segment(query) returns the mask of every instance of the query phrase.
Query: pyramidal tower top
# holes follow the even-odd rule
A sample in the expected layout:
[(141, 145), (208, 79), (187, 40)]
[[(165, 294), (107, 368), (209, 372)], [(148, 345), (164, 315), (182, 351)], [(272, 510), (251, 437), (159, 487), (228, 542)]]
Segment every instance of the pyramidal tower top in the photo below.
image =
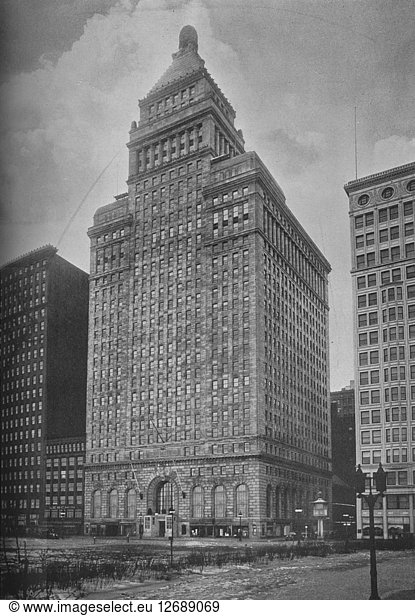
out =
[(198, 55), (198, 35), (196, 29), (190, 25), (186, 25), (181, 30), (179, 36), (179, 50), (172, 54), (173, 62), (149, 92), (149, 96), (173, 82), (192, 74), (204, 68), (204, 60)]
[(138, 176), (162, 166), (173, 164), (176, 159), (194, 155), (202, 151), (209, 157), (228, 155), (232, 157), (244, 153), (244, 141), (242, 132), (235, 127), (234, 122), (236, 114), (232, 106), (205, 67), (205, 63), (198, 53), (198, 33), (192, 25), (186, 25), (180, 30), (178, 50), (173, 54), (171, 63), (144, 98), (139, 101), (140, 119), (132, 122), (128, 147), (130, 151), (130, 163), (128, 183), (133, 191)]

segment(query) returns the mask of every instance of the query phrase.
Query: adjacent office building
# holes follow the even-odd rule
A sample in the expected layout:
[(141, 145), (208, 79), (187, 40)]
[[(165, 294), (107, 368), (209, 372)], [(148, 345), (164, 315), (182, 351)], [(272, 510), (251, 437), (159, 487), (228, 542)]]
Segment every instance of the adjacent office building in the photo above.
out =
[(333, 504), (332, 509), (333, 529), (337, 534), (352, 535), (352, 527), (354, 530), (355, 516), (355, 500), (354, 480), (356, 460), (355, 403), (355, 391), (354, 384), (352, 380), (349, 385), (330, 394), (331, 408), (332, 464), (333, 476)]
[[(14, 533), (35, 532), (52, 525), (59, 519), (62, 530), (67, 526), (69, 531), (80, 530), (83, 520), (83, 492), (79, 470), (83, 468), (85, 437), (88, 301), (88, 275), (59, 256), (53, 246), (48, 245), (25, 255), (1, 267), (1, 332), (2, 408), (1, 415), (2, 427), (1, 508), (3, 532)], [(56, 462), (59, 453), (66, 460)], [(77, 462), (70, 463), (73, 456)]]
[[(345, 187), (349, 198), (352, 245), (352, 269), (354, 309), (355, 370), (356, 392), (356, 444), (357, 462), (366, 473), (373, 474), (381, 461), (387, 473), (387, 495), (376, 504), (375, 521), (377, 532), (385, 537), (404, 532), (414, 532), (415, 459), (415, 246), (414, 223), (415, 187), (415, 162), (349, 182)], [(357, 513), (357, 536), (368, 533), (369, 515), (358, 498)]]
[(255, 152), (245, 152), (243, 134), (234, 127), (235, 111), (206, 69), (198, 50), (197, 32), (189, 25), (180, 32), (179, 48), (171, 64), (140, 104), (140, 121), (132, 123), (129, 144), (128, 191), (97, 211), (89, 233), (91, 243), (90, 313), (85, 515), (85, 532), (111, 534), (143, 532), (145, 536), (188, 535), (282, 535), (291, 529), (296, 508), (304, 524), (310, 514), (310, 504), (320, 490), (327, 499), (331, 498), (330, 423), (328, 379), (328, 320), (327, 281), (330, 265), (287, 207), (283, 192)]

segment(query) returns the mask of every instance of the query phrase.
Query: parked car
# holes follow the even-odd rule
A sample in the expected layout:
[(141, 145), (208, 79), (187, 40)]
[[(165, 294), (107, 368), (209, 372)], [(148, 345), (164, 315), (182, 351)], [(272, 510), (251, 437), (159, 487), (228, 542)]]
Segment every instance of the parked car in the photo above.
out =
[(48, 529), (47, 533), (46, 534), (46, 538), (49, 539), (58, 539), (60, 538), (58, 534), (54, 529)]
[(286, 541), (295, 540), (297, 537), (297, 533), (293, 531), (291, 531), (284, 537)]

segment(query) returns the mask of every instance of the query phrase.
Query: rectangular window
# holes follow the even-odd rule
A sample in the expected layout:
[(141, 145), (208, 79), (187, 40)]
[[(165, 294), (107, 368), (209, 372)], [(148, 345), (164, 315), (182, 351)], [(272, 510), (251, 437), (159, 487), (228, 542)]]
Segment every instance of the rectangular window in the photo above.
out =
[(398, 261), (400, 258), (400, 248), (399, 246), (395, 246), (391, 248), (391, 260), (394, 261)]
[(367, 303), (367, 299), (366, 295), (359, 295), (358, 298), (358, 308), (362, 308), (366, 307)]
[(365, 465), (370, 464), (371, 459), (370, 455), (370, 451), (362, 451), (362, 464)]
[(387, 494), (387, 509), (409, 509), (409, 494)]
[(367, 285), (368, 287), (372, 287), (376, 286), (377, 282), (376, 277), (376, 273), (371, 273), (373, 274), (368, 274), (367, 279)]
[(370, 423), (370, 415), (369, 411), (361, 411), (361, 423), (362, 425), (366, 425)]
[(390, 228), (390, 239), (393, 240), (398, 239), (399, 237), (399, 226), (394, 226)]
[(365, 255), (358, 255), (356, 258), (356, 265), (357, 269), (363, 269), (365, 266)]
[(364, 237), (363, 235), (359, 235), (357, 236), (356, 237), (356, 249), (363, 248), (364, 246)]
[(361, 372), (360, 375), (360, 385), (368, 385), (369, 381), (369, 373), (367, 372)]
[(361, 228), (363, 228), (364, 224), (363, 214), (355, 217), (355, 227), (356, 229)]
[(409, 223), (405, 223), (404, 229), (404, 233), (405, 237), (408, 237), (413, 235), (414, 233), (414, 223), (412, 222), (407, 222)]
[(379, 362), (379, 351), (377, 350), (375, 351), (371, 351), (370, 354), (370, 364), (378, 364)]
[(370, 444), (370, 431), (368, 430), (361, 432), (361, 444)]
[(406, 202), (402, 205), (404, 205), (404, 216), (409, 216), (413, 214), (413, 201), (408, 201), (410, 202)]
[(381, 272), (381, 283), (382, 285), (387, 284), (390, 282), (390, 271), (388, 270)]
[(399, 215), (398, 206), (399, 205), (395, 205), (389, 208), (389, 216), (390, 220), (392, 220), (397, 219)]
[(371, 415), (372, 413), (372, 423), (380, 423), (381, 421), (381, 417), (380, 410), (372, 410)]
[(366, 327), (368, 323), (367, 314), (365, 313), (358, 316), (358, 326), (361, 327)]
[(381, 443), (381, 430), (372, 430), (372, 442), (373, 444), (377, 444)]
[(405, 257), (408, 258), (413, 258), (415, 255), (415, 243), (412, 242), (405, 245)]
[(377, 304), (377, 294), (376, 292), (374, 293), (369, 293), (368, 296), (368, 305), (371, 306), (376, 306)]
[(361, 391), (360, 394), (360, 403), (361, 405), (365, 405), (369, 404), (369, 392), (367, 391)]
[(389, 238), (388, 237), (388, 229), (381, 229), (379, 232), (379, 242), (382, 243), (387, 242)]
[(401, 272), (400, 268), (398, 268), (392, 270), (392, 282), (397, 282), (401, 281)]
[(366, 226), (372, 226), (374, 223), (374, 216), (373, 212), (368, 212), (370, 213), (365, 214), (365, 222)]
[(380, 252), (380, 261), (383, 265), (383, 263), (387, 263), (389, 260), (389, 249), (382, 249)]
[(387, 208), (381, 208), (383, 209), (379, 209), (378, 214), (379, 221), (380, 223), (388, 221)]

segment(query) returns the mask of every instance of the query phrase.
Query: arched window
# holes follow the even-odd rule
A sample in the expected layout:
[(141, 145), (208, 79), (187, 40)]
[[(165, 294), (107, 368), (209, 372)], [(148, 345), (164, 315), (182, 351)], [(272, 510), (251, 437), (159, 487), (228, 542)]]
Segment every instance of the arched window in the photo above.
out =
[(156, 506), (156, 513), (168, 513), (172, 506), (174, 509), (173, 489), (172, 483), (166, 482), (159, 486), (157, 491)]
[(220, 485), (215, 488), (214, 493), (214, 518), (224, 518), (226, 514), (226, 497), (225, 490), (224, 486)]
[(197, 486), (193, 489), (192, 496), (192, 517), (197, 518), (203, 517), (204, 510), (204, 506), (203, 489), (201, 486)]
[(272, 489), (270, 485), (267, 486), (266, 495), (266, 517), (271, 517), (272, 503)]
[(291, 506), (289, 512), (289, 516), (292, 517), (295, 515), (297, 493), (295, 488), (292, 488), (291, 494), (291, 498), (290, 502)]
[(117, 518), (118, 516), (118, 493), (116, 489), (112, 489), (109, 495), (109, 517), (112, 518)]
[(100, 518), (101, 516), (101, 502), (102, 504), (101, 492), (100, 490), (96, 490), (92, 495), (91, 504), (91, 517), (94, 518)]
[(287, 517), (288, 519), (289, 503), (289, 491), (287, 487), (284, 491), (283, 497), (282, 510), (282, 517), (286, 519)]
[(134, 519), (136, 518), (137, 504), (137, 499), (136, 490), (134, 489), (130, 489), (127, 494), (127, 518)]
[(301, 489), (298, 489), (297, 493), (296, 502), (295, 504), (297, 509), (299, 509), (303, 510), (303, 493)]
[(281, 516), (281, 492), (279, 487), (277, 487), (275, 493), (275, 516), (278, 520)]
[(246, 484), (240, 484), (236, 489), (236, 515), (242, 514), (242, 517), (247, 518), (248, 516), (248, 489)]

